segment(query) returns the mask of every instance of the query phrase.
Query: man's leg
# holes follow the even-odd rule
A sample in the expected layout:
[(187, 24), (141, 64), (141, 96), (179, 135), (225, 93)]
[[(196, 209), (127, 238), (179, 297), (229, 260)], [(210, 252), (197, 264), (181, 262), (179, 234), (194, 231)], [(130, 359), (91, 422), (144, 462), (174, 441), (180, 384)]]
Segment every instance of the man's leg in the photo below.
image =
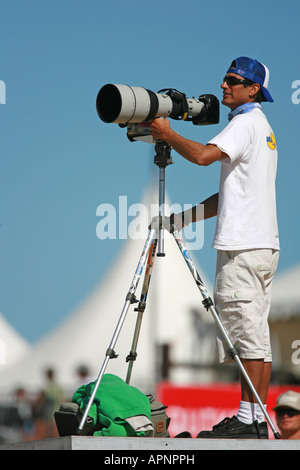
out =
[[(262, 404), (266, 406), (272, 363), (266, 361), (271, 361), (271, 350), (268, 323), (268, 316), (270, 304), (270, 288), (279, 257), (268, 249), (258, 250), (230, 251), (218, 251), (214, 297), (216, 307), (223, 325), (233, 345), (237, 348), (242, 362), (252, 384), (259, 396)], [(196, 437), (203, 438), (251, 438), (268, 439), (268, 430), (264, 413), (254, 397), (252, 392), (246, 380), (242, 376), (241, 381), (241, 401), (237, 416), (226, 418), (218, 424), (214, 426), (212, 431), (201, 431)], [(220, 362), (227, 362), (226, 345), (222, 337), (218, 336), (218, 346)], [(261, 359), (242, 359), (243, 355), (247, 357), (256, 356)]]
[[(262, 359), (252, 360), (240, 359), (251, 381), (261, 400), (263, 404), (266, 404), (267, 400), (269, 386), (271, 374), (272, 362), (266, 362)], [(254, 396), (249, 386), (244, 377), (241, 377), (241, 399), (246, 402), (250, 402), (255, 403), (256, 401)]]
[[(270, 381), (272, 362), (264, 362), (264, 359), (251, 360), (240, 359), (249, 378), (259, 397), (263, 405), (266, 407), (269, 385)], [(237, 418), (244, 423), (249, 424), (255, 421), (261, 423), (265, 421), (265, 416), (261, 407), (258, 403), (252, 391), (244, 377), (241, 375), (241, 400), (239, 410), (237, 414)]]
[[(202, 431), (196, 436), (199, 438), (251, 438), (268, 439), (268, 432), (267, 425), (264, 414), (256, 400), (244, 376), (241, 376), (241, 399), (240, 408), (237, 415), (231, 418), (227, 418), (214, 427), (212, 431)], [(251, 382), (258, 394), (263, 404), (266, 406), (272, 363), (263, 361), (263, 359), (251, 360), (240, 359)]]

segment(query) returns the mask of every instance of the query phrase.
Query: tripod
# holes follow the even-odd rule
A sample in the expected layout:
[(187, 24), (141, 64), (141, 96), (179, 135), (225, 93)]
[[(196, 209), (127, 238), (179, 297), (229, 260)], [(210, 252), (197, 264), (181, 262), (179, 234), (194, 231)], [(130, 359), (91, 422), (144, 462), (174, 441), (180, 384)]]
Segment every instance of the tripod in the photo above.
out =
[[(159, 212), (158, 223), (151, 223), (146, 241), (127, 295), (125, 301), (118, 323), (108, 348), (94, 388), (77, 430), (76, 434), (80, 435), (103, 376), (108, 364), (109, 360), (118, 357), (114, 349), (126, 317), (128, 311), (131, 304), (138, 303), (138, 305), (135, 309), (138, 313), (130, 352), (126, 359), (129, 362), (126, 379), (126, 383), (129, 384), (131, 377), (134, 362), (137, 356), (137, 347), (143, 315), (145, 310), (155, 256), (165, 256), (163, 233), (166, 228), (164, 224), (165, 184), (165, 170), (168, 165), (173, 163), (170, 153), (171, 147), (165, 142), (158, 141), (155, 146), (156, 154), (154, 158), (154, 162), (159, 168)], [(236, 361), (241, 373), (246, 381), (272, 430), (276, 439), (280, 439), (281, 437), (272, 422), (241, 361), (236, 350), (226, 332), (214, 307), (213, 301), (209, 296), (201, 278), (181, 238), (175, 225), (173, 225), (170, 230), (192, 276), (203, 298), (202, 302), (207, 311), (210, 311), (228, 347), (228, 353), (230, 357)], [(146, 264), (144, 279), (139, 302), (136, 297), (135, 293), (143, 272)], [(158, 245), (158, 252), (156, 252)]]

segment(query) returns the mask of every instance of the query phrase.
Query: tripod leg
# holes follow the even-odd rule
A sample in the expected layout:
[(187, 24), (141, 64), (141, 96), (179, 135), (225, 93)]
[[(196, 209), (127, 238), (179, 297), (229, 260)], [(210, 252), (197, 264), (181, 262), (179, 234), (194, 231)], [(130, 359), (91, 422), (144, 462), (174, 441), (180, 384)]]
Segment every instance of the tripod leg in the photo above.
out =
[[(159, 168), (159, 216), (164, 216), (165, 206), (165, 169), (166, 168), (163, 167)], [(165, 256), (164, 249), (164, 230), (160, 228), (159, 233), (159, 241), (158, 252), (157, 256), (159, 257), (163, 257)]]
[(109, 359), (116, 358), (117, 356), (114, 350), (115, 346), (124, 322), (130, 305), (136, 301), (135, 296), (135, 292), (142, 274), (143, 268), (146, 262), (147, 255), (153, 243), (154, 237), (155, 239), (156, 230), (150, 228), (144, 248), (139, 261), (129, 290), (127, 294), (125, 303), (122, 310), (118, 323), (106, 353), (106, 355), (97, 379), (95, 386), (76, 432), (77, 435), (80, 435), (85, 423), (92, 404), (107, 366)]
[(155, 239), (149, 251), (148, 260), (145, 272), (145, 276), (138, 307), (134, 310), (138, 312), (137, 319), (132, 344), (130, 352), (126, 359), (127, 362), (129, 362), (127, 374), (126, 379), (126, 383), (129, 384), (131, 377), (133, 365), (136, 359), (137, 355), (136, 351), (140, 332), (143, 315), (146, 307), (146, 303), (152, 272), (156, 251), (157, 243), (157, 239)]
[(192, 260), (179, 235), (177, 229), (173, 233), (174, 238), (197, 285), (203, 297), (203, 304), (206, 309), (210, 311), (222, 335), (228, 346), (228, 352), (232, 359), (236, 361), (242, 374), (250, 388), (253, 394), (273, 432), (276, 439), (280, 439), (281, 437), (271, 420), (262, 402), (249, 377), (237, 353), (237, 352), (221, 322), (217, 313), (214, 307), (212, 299), (209, 297), (202, 280)]

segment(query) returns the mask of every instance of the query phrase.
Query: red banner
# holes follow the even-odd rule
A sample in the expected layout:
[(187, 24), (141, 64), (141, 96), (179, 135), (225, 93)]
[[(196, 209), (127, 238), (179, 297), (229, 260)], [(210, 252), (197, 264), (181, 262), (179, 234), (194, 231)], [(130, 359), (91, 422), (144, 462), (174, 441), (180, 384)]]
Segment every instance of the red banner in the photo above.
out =
[[(231, 417), (237, 414), (239, 406), (241, 393), (239, 384), (213, 384), (182, 386), (178, 386), (168, 383), (162, 383), (157, 386), (156, 399), (168, 407), (167, 414), (171, 419), (169, 428), (170, 436), (173, 437), (183, 431), (189, 431), (194, 438), (200, 430), (211, 430), (212, 426), (216, 424), (226, 417)], [(293, 390), (300, 393), (300, 386), (287, 385), (283, 386), (275, 386), (270, 386), (267, 405), (267, 411), (275, 426), (276, 426), (276, 420), (273, 408), (276, 404), (276, 398), (282, 393), (288, 390)], [(272, 430), (269, 429), (269, 438), (274, 438)]]

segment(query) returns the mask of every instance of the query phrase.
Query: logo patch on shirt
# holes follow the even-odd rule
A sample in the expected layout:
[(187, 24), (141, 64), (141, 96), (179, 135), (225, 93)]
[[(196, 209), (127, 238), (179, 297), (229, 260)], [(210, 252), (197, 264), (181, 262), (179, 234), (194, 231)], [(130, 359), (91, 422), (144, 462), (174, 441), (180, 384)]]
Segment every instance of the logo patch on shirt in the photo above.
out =
[(271, 133), (266, 139), (268, 147), (272, 150), (276, 149), (276, 141), (273, 133)]

